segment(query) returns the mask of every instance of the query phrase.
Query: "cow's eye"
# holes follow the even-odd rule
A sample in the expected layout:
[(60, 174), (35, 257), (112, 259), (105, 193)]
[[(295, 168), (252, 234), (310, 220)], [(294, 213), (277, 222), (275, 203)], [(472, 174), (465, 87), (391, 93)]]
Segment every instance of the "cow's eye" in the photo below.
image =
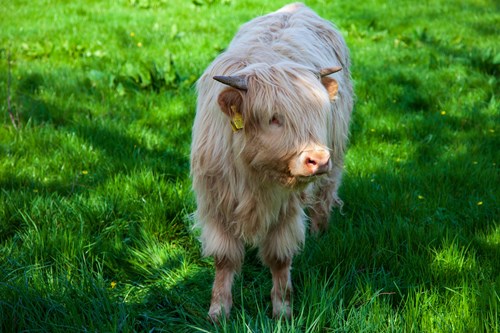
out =
[(282, 126), (283, 122), (283, 120), (281, 116), (276, 114), (274, 115), (273, 115), (269, 122), (271, 126), (272, 125), (277, 126)]

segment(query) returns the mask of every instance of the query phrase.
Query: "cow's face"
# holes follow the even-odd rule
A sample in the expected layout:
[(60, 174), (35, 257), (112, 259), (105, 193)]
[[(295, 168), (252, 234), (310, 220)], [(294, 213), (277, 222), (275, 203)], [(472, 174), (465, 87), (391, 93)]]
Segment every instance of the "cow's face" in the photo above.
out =
[(218, 99), (220, 107), (229, 117), (235, 132), (235, 154), (241, 155), (242, 160), (261, 180), (278, 182), (286, 186), (293, 187), (308, 183), (317, 177), (328, 172), (331, 167), (330, 154), (328, 146), (331, 141), (329, 128), (332, 120), (330, 101), (336, 93), (336, 81), (330, 78), (323, 78), (307, 69), (260, 68), (253, 68), (252, 74), (238, 78), (243, 87), (228, 88), (221, 92)]

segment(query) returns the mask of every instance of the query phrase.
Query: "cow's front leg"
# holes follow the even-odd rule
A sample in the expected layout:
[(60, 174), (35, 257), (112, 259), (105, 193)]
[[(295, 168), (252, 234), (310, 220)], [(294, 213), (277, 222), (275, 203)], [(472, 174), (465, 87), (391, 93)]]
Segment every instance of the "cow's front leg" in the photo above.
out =
[(273, 308), (273, 317), (278, 318), (282, 316), (286, 318), (290, 318), (291, 314), (290, 300), (292, 291), (292, 287), (290, 271), (291, 267), (291, 258), (287, 258), (284, 260), (277, 259), (268, 261), (272, 275), (273, 286), (271, 292), (271, 297)]
[(231, 292), (234, 276), (240, 269), (244, 256), (244, 246), (242, 241), (234, 236), (225, 228), (225, 224), (217, 220), (209, 220), (203, 227), (200, 238), (202, 242), (203, 256), (213, 256), (215, 265), (215, 278), (213, 286), (210, 306), (208, 314), (211, 319), (217, 322), (222, 315), (228, 317), (232, 306), (232, 294)]
[(215, 258), (215, 278), (212, 290), (211, 303), (209, 311), (209, 315), (212, 320), (218, 322), (219, 318), (223, 315), (228, 319), (232, 305), (232, 287), (234, 276), (240, 264), (236, 264), (225, 258)]
[(265, 240), (260, 247), (260, 256), (262, 260), (270, 269), (272, 274), (273, 286), (271, 292), (271, 298), (273, 306), (273, 314), (274, 318), (282, 316), (288, 318), (291, 316), (291, 312), (290, 301), (292, 293), (291, 270), (291, 265), (293, 256), (299, 249), (305, 238), (305, 228), (303, 220), (303, 213), (298, 203), (298, 197), (295, 201), (291, 201), (286, 210), (282, 210), (280, 218), (281, 222), (269, 231)]

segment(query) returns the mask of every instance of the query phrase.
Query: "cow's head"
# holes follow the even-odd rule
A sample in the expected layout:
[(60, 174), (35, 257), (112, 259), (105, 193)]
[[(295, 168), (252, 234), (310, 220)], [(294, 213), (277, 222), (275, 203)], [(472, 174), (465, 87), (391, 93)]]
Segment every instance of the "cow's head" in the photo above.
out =
[(330, 156), (332, 119), (330, 102), (337, 97), (338, 86), (337, 81), (328, 75), (341, 71), (340, 66), (313, 71), (304, 67), (271, 66), (259, 64), (249, 66), (236, 75), (230, 76), (215, 76), (214, 79), (228, 86), (218, 95), (218, 103), (222, 111), (229, 117), (228, 122), (232, 126), (238, 151), (244, 162), (265, 181), (274, 180), (291, 187), (309, 182), (317, 176), (327, 173), (331, 168)]

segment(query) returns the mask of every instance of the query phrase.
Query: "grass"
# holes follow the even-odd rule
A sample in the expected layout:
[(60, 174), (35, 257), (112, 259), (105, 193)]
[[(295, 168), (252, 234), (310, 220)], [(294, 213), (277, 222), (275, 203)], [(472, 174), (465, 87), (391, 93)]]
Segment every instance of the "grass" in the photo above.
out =
[(211, 259), (201, 258), (199, 245), (188, 216), (195, 208), (189, 180), (189, 146), (196, 99), (193, 84), (212, 59), (228, 44), (239, 25), (254, 17), (279, 8), (285, 1), (198, 0), (194, 1), (122, 0), (114, 2), (92, 1), (40, 1), (33, 3), (18, 0), (5, 3), (0, 14), (0, 309), (0, 331), (211, 332), (500, 332), (500, 244), (498, 167), (500, 122), (498, 37), (500, 24), (499, 5), (492, 1), (395, 1), (390, 6), (384, 1), (345, 2), (307, 1), (314, 10), (339, 25), (351, 49), (357, 100), (341, 195), (346, 203), (343, 214), (335, 211), (328, 233), (316, 239), (308, 239), (301, 254), (296, 257), (292, 274), (295, 286), (293, 319), (287, 322), (270, 320), (270, 275), (251, 250), (234, 289), (235, 306), (231, 320), (216, 327), (206, 320), (213, 274)]

